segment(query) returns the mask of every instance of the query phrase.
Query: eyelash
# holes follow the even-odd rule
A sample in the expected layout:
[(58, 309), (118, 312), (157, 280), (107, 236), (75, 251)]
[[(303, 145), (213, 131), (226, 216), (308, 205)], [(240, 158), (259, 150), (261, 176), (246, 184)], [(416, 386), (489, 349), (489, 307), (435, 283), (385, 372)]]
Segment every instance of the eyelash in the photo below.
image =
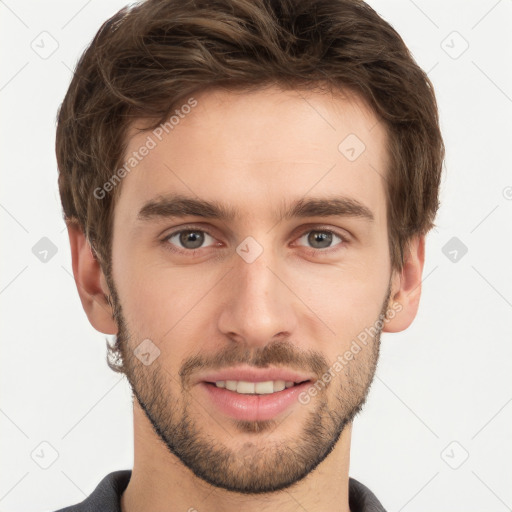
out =
[[(185, 227), (166, 235), (161, 241), (166, 249), (174, 253), (181, 254), (193, 257), (204, 248), (203, 247), (196, 249), (180, 249), (175, 247), (169, 241), (171, 238), (184, 232), (198, 232), (205, 233), (211, 237), (216, 238), (206, 229), (202, 228), (198, 228), (194, 226), (185, 226)], [(314, 227), (301, 232), (297, 239), (301, 238), (305, 235), (314, 232), (331, 234), (339, 238), (341, 241), (338, 245), (344, 247), (348, 242), (347, 236), (331, 229), (326, 229), (319, 227)], [(320, 254), (329, 254), (335, 251), (341, 250), (341, 248), (336, 249), (336, 246), (331, 247), (324, 249), (317, 249), (310, 247), (302, 246), (311, 256), (317, 256)]]

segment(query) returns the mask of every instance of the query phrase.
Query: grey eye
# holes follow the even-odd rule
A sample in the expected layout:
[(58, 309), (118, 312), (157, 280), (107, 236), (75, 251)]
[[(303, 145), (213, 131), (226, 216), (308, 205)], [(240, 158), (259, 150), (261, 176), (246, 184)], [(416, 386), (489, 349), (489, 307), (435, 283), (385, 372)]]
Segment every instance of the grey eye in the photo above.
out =
[(201, 248), (207, 237), (213, 240), (213, 237), (212, 237), (203, 231), (199, 230), (192, 229), (188, 229), (177, 232), (168, 237), (168, 242), (176, 244), (172, 239), (177, 239), (178, 243), (178, 247), (191, 250)]
[(312, 230), (302, 235), (299, 240), (306, 239), (307, 243), (314, 249), (323, 249), (331, 247), (334, 239), (337, 238), (340, 242), (344, 242), (339, 236), (334, 233), (329, 231), (319, 230)]

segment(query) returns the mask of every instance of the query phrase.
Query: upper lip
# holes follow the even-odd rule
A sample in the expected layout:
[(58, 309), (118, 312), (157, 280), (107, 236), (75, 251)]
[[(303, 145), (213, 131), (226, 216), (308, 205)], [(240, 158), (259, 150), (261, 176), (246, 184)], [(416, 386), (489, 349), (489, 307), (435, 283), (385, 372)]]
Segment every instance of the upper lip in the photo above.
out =
[(198, 378), (197, 382), (213, 382), (231, 380), (236, 381), (260, 382), (281, 380), (286, 381), (292, 381), (295, 383), (316, 379), (314, 376), (296, 371), (291, 369), (275, 367), (271, 368), (264, 368), (244, 367), (240, 366), (206, 373), (202, 375)]

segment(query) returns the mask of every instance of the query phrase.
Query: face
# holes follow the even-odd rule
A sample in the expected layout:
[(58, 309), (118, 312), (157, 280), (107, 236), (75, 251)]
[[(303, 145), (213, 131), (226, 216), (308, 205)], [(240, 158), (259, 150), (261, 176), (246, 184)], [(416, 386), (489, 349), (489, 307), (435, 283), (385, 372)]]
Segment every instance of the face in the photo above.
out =
[(211, 91), (195, 96), (196, 106), (183, 111), (169, 133), (131, 130), (126, 158), (153, 139), (154, 145), (123, 180), (114, 216), (112, 260), (112, 275), (107, 277), (117, 309), (118, 330), (126, 372), (136, 399), (161, 440), (195, 475), (218, 487), (244, 493), (270, 492), (285, 488), (305, 477), (328, 455), (365, 400), (376, 367), (383, 316), (388, 308), (392, 280), (386, 221), (385, 177), (387, 162), (385, 128), (356, 96), (335, 97), (327, 93), (269, 89), (250, 93)]

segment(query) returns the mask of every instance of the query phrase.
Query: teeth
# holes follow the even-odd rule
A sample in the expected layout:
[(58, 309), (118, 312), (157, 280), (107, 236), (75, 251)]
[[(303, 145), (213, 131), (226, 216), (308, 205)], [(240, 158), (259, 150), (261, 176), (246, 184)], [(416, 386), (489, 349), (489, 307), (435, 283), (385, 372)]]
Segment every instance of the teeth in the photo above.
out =
[(225, 384), (225, 388), (232, 391), (236, 391), (237, 389), (237, 381), (226, 381)]
[(254, 394), (255, 392), (255, 383), (252, 382), (238, 381), (237, 387), (236, 389), (237, 393), (248, 394)]
[(274, 381), (274, 392), (281, 391), (285, 389), (285, 381), (281, 380), (277, 380), (279, 381)]
[(282, 380), (258, 382), (236, 381), (226, 380), (228, 381), (219, 381), (215, 382), (216, 387), (223, 388), (242, 394), (268, 394), (278, 392), (291, 387), (294, 385), (294, 381), (286, 381)]
[(254, 384), (255, 393), (262, 394), (269, 394), (274, 392), (274, 386), (272, 381), (266, 381), (264, 382), (259, 382)]

